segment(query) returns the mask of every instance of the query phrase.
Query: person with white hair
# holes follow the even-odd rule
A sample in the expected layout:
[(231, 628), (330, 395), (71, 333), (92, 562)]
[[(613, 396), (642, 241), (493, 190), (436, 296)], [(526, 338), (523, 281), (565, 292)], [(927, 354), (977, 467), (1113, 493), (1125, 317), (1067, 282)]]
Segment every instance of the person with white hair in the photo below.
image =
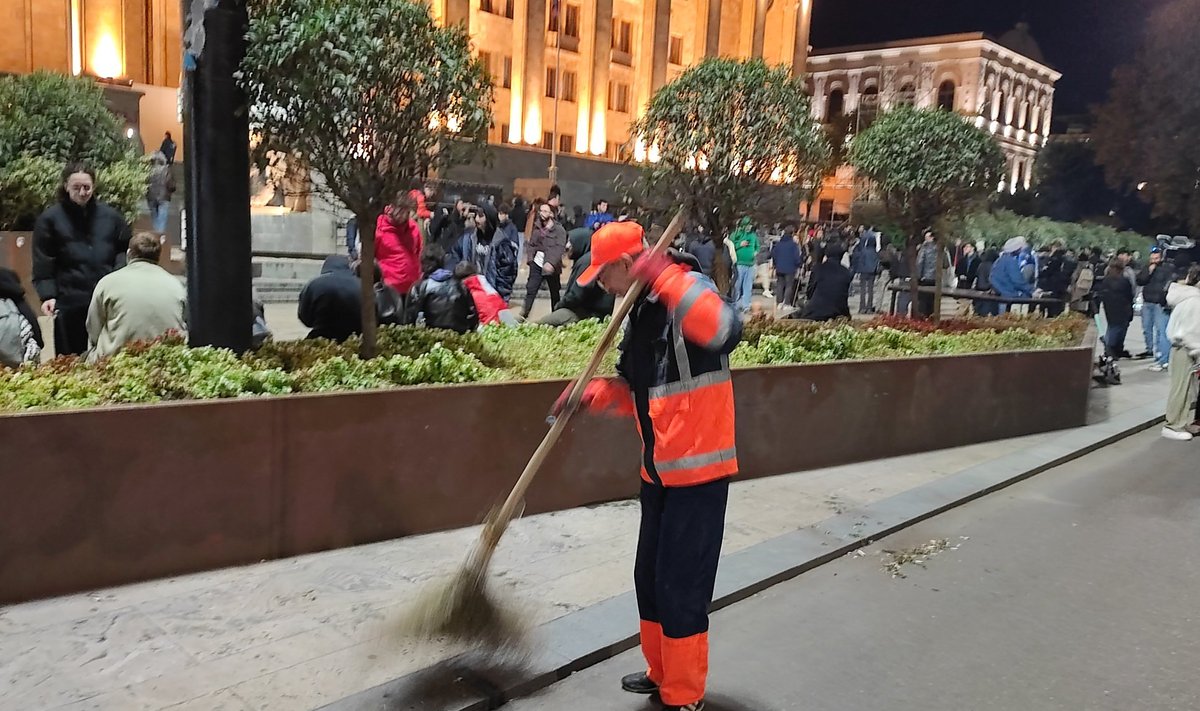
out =
[[(1028, 298), (1032, 296), (1032, 287), (1025, 278), (1021, 270), (1020, 260), (1022, 251), (1027, 245), (1025, 238), (1018, 236), (1007, 241), (1004, 245), (1001, 256), (996, 261), (991, 270), (990, 279), (992, 289), (1003, 298)], [(1011, 305), (1003, 303), (1000, 306), (1000, 313), (1006, 312)]]

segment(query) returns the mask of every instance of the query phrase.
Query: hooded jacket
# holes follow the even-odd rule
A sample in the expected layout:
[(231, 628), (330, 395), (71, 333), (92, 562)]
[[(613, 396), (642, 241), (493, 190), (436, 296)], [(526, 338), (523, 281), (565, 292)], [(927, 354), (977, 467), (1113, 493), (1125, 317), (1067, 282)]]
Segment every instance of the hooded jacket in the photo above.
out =
[(25, 291), (16, 272), (6, 268), (0, 267), (0, 299), (8, 299), (13, 301), (19, 312), (30, 324), (32, 328), (33, 337), (39, 347), (44, 347), (44, 342), (37, 315), (26, 299)]
[(511, 295), (516, 278), (518, 266), (517, 256), (518, 239), (510, 222), (505, 230), (500, 228), (497, 212), (492, 205), (485, 203), (478, 208), (483, 211), (487, 221), (486, 226), (481, 230), (473, 225), (468, 227), (446, 260), (446, 268), (452, 270), (459, 262), (466, 261), (473, 263), (478, 273), (484, 277), (506, 301)]
[(572, 267), (567, 286), (558, 308), (570, 310), (582, 320), (594, 318), (601, 319), (611, 315), (615, 304), (615, 297), (602, 289), (597, 282), (584, 286), (578, 283), (579, 276), (591, 263), (591, 242), (593, 231), (590, 227), (574, 229), (569, 235)]
[(348, 256), (334, 255), (325, 259), (320, 276), (316, 277), (305, 286), (299, 297), (298, 316), (301, 322), (312, 329), (306, 337), (310, 339), (321, 338), (342, 342), (354, 334), (361, 333), (361, 288), (360, 281), (350, 268)]
[(777, 274), (793, 276), (798, 272), (802, 264), (802, 251), (794, 235), (786, 234), (773, 246), (771, 255), (774, 269)]
[(730, 240), (736, 252), (736, 262), (738, 266), (754, 266), (759, 247), (759, 238), (752, 228), (752, 224), (750, 218), (742, 218), (739, 222), (737, 227), (730, 236)]
[(1172, 309), (1171, 315), (1166, 329), (1167, 337), (1173, 345), (1185, 348), (1193, 359), (1200, 359), (1200, 291), (1197, 287), (1176, 283), (1170, 283), (1167, 290), (1167, 306)]
[(999, 257), (998, 252), (995, 248), (989, 248), (983, 254), (977, 268), (975, 282), (967, 287), (980, 291), (985, 292), (993, 289), (991, 278), (994, 266)]
[(414, 286), (409, 297), (406, 323), (416, 323), (418, 316), (423, 313), (426, 327), (450, 330), (460, 333), (464, 333), (475, 330), (479, 324), (478, 314), (472, 297), (465, 286), (446, 269), (438, 269)]
[(849, 291), (852, 280), (851, 272), (840, 263), (845, 252), (840, 246), (832, 245), (825, 249), (824, 261), (813, 270), (811, 283), (809, 289), (809, 299), (800, 318), (815, 321), (826, 321), (851, 316), (848, 304)]
[(1027, 298), (1032, 296), (1032, 287), (1026, 280), (1021, 270), (1019, 253), (1008, 252), (1001, 255), (993, 265), (989, 277), (992, 289), (1002, 296), (1012, 298)]
[(1134, 288), (1122, 274), (1117, 276), (1106, 276), (1101, 283), (1099, 291), (1100, 300), (1103, 306), (1106, 318), (1110, 325), (1128, 325), (1133, 320)]
[(100, 279), (126, 263), (126, 253), (131, 236), (131, 228), (119, 211), (94, 198), (83, 207), (78, 206), (60, 189), (58, 202), (40, 215), (35, 223), (33, 239), (33, 282), (40, 300), (57, 299), (59, 308), (87, 309), (93, 292)]
[(401, 294), (406, 294), (421, 277), (420, 256), (424, 243), (419, 226), (412, 218), (402, 225), (395, 225), (390, 217), (390, 208), (377, 219), (375, 240), (376, 250), (376, 262), (379, 267), (384, 282)]

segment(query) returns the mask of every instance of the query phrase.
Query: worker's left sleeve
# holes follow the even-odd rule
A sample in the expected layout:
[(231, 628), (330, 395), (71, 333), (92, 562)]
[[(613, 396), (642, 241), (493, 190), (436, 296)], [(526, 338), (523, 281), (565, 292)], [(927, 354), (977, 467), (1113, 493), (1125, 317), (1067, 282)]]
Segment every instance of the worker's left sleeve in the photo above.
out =
[(674, 321), (678, 324), (686, 340), (707, 350), (723, 354), (731, 353), (740, 340), (743, 325), (734, 307), (720, 297), (712, 285), (678, 264), (672, 264), (663, 270), (652, 286), (652, 292), (672, 313)]

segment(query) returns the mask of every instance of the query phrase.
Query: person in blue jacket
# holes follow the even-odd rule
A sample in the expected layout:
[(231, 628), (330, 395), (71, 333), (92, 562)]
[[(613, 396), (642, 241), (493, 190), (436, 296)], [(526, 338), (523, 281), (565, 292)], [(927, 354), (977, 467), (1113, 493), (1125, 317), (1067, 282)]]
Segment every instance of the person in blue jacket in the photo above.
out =
[(793, 305), (797, 280), (797, 275), (803, 263), (802, 251), (795, 237), (795, 227), (789, 224), (784, 227), (783, 234), (771, 250), (771, 258), (775, 274), (775, 299), (777, 308), (784, 304)]
[[(993, 266), (990, 276), (991, 285), (993, 290), (1002, 297), (1013, 298), (1028, 298), (1032, 296), (1032, 285), (1026, 280), (1021, 267), (1021, 255), (1027, 244), (1024, 237), (1015, 237), (1005, 243), (1002, 254)], [(1000, 313), (1006, 312), (1010, 304), (1000, 304)]]

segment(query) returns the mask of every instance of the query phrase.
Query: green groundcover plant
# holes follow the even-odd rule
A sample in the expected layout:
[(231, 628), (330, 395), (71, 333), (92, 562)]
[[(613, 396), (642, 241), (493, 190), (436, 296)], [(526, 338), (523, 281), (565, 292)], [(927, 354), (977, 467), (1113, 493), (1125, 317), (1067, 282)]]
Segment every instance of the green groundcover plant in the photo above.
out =
[[(341, 344), (323, 340), (268, 342), (259, 350), (240, 357), (225, 349), (189, 347), (176, 335), (131, 345), (115, 356), (90, 365), (78, 358), (60, 358), (43, 365), (0, 371), (0, 411), (54, 410), (155, 402), (382, 389), (406, 386), (571, 378), (579, 372), (597, 344), (606, 324), (598, 321), (585, 321), (562, 329), (529, 325), (518, 328), (490, 327), (469, 335), (414, 327), (381, 327), (377, 359), (360, 360), (356, 338)], [(1062, 348), (1079, 344), (1089, 323), (1083, 318), (1004, 317), (989, 319), (951, 319), (938, 324), (886, 316), (869, 322), (827, 325), (762, 319), (750, 321), (731, 361), (737, 367)], [(617, 354), (613, 350), (604, 361), (603, 372), (613, 373)]]

